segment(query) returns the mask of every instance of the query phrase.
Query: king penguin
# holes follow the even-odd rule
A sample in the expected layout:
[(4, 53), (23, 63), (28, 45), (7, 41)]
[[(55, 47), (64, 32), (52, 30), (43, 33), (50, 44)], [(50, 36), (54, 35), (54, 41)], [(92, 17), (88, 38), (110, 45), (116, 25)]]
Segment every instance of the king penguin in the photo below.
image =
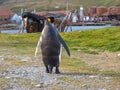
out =
[(57, 28), (50, 22), (50, 18), (48, 18), (45, 22), (44, 29), (43, 27), (42, 33), (40, 39), (40, 45), (41, 49), (42, 57), (43, 62), (46, 68), (46, 72), (48, 73), (52, 73), (53, 67), (57, 68), (55, 69), (55, 73), (57, 74), (60, 73), (59, 68), (60, 61), (59, 58), (61, 45), (62, 43), (62, 45), (65, 49), (68, 55), (70, 56), (70, 52), (68, 47), (65, 42), (59, 34)]

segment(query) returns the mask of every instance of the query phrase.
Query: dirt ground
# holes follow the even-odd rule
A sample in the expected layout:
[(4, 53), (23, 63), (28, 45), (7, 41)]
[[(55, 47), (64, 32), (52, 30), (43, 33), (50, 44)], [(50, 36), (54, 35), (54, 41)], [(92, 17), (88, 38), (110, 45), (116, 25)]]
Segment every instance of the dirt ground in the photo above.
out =
[[(118, 77), (108, 76), (104, 76), (100, 73), (96, 75), (91, 75), (83, 73), (72, 73), (68, 71), (63, 70), (61, 66), (61, 74), (54, 74), (56, 73), (49, 74), (45, 72), (45, 68), (42, 63), (42, 60), (38, 59), (41, 57), (32, 57), (19, 55), (15, 55), (13, 54), (14, 50), (0, 49), (0, 90), (120, 90), (120, 78)], [(92, 65), (99, 68), (101, 71), (105, 69), (108, 70), (112, 70), (120, 73), (120, 52), (112, 52), (104, 51), (106, 52), (102, 52), (99, 54), (94, 54), (96, 55), (91, 54), (87, 54), (82, 52), (78, 52), (80, 53), (80, 57), (78, 57), (85, 61), (88, 65)], [(73, 56), (71, 56), (77, 58), (77, 54)], [(109, 61), (111, 62), (113, 63), (109, 63)]]
[[(120, 64), (120, 51), (116, 52), (103, 51), (105, 52), (101, 52), (98, 54), (89, 54), (80, 52), (80, 56), (77, 58), (80, 58), (86, 62), (87, 64), (91, 66), (92, 65), (99, 68), (100, 70), (101, 68), (101, 71), (105, 69), (106, 70), (112, 70), (118, 72), (120, 72), (120, 66), (119, 68)], [(74, 55), (74, 57), (77, 57), (77, 55)]]

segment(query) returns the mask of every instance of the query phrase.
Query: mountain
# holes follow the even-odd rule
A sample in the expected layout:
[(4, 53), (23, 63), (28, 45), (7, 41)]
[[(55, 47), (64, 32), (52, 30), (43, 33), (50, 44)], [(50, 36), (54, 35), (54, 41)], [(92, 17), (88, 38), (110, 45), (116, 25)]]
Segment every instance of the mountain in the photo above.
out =
[[(66, 0), (0, 0), (0, 8), (9, 8), (16, 12), (20, 11), (20, 9), (25, 8), (29, 9), (27, 10), (32, 10), (36, 9), (37, 11), (50, 10), (57, 10), (64, 9), (65, 11), (66, 5)], [(81, 6), (82, 6), (87, 9), (91, 6), (120, 6), (120, 0), (68, 0), (68, 6), (69, 4), (68, 9), (70, 10), (77, 9)]]

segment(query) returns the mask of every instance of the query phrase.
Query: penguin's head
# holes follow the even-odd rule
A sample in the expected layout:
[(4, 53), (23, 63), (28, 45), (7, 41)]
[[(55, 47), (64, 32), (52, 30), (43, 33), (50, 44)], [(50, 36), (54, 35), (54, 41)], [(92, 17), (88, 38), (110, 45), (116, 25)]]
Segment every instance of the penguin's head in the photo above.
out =
[(54, 17), (47, 17), (47, 21), (53, 23), (54, 21)]

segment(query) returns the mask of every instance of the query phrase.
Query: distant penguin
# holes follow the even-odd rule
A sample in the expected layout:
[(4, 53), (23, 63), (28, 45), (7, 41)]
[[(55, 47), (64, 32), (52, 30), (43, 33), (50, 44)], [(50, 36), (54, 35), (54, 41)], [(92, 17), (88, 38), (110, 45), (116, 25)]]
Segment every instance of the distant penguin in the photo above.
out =
[(62, 50), (60, 50), (61, 44), (62, 44), (66, 51), (69, 56), (70, 56), (70, 52), (69, 49), (64, 41), (59, 34), (57, 28), (50, 22), (50, 18), (49, 17), (46, 21), (43, 29), (42, 32), (40, 39), (40, 45), (42, 54), (42, 58), (45, 66), (46, 68), (46, 72), (48, 73), (52, 73), (53, 67), (56, 67), (55, 73), (57, 74), (60, 73), (59, 68), (60, 61), (59, 60), (60, 51)]

